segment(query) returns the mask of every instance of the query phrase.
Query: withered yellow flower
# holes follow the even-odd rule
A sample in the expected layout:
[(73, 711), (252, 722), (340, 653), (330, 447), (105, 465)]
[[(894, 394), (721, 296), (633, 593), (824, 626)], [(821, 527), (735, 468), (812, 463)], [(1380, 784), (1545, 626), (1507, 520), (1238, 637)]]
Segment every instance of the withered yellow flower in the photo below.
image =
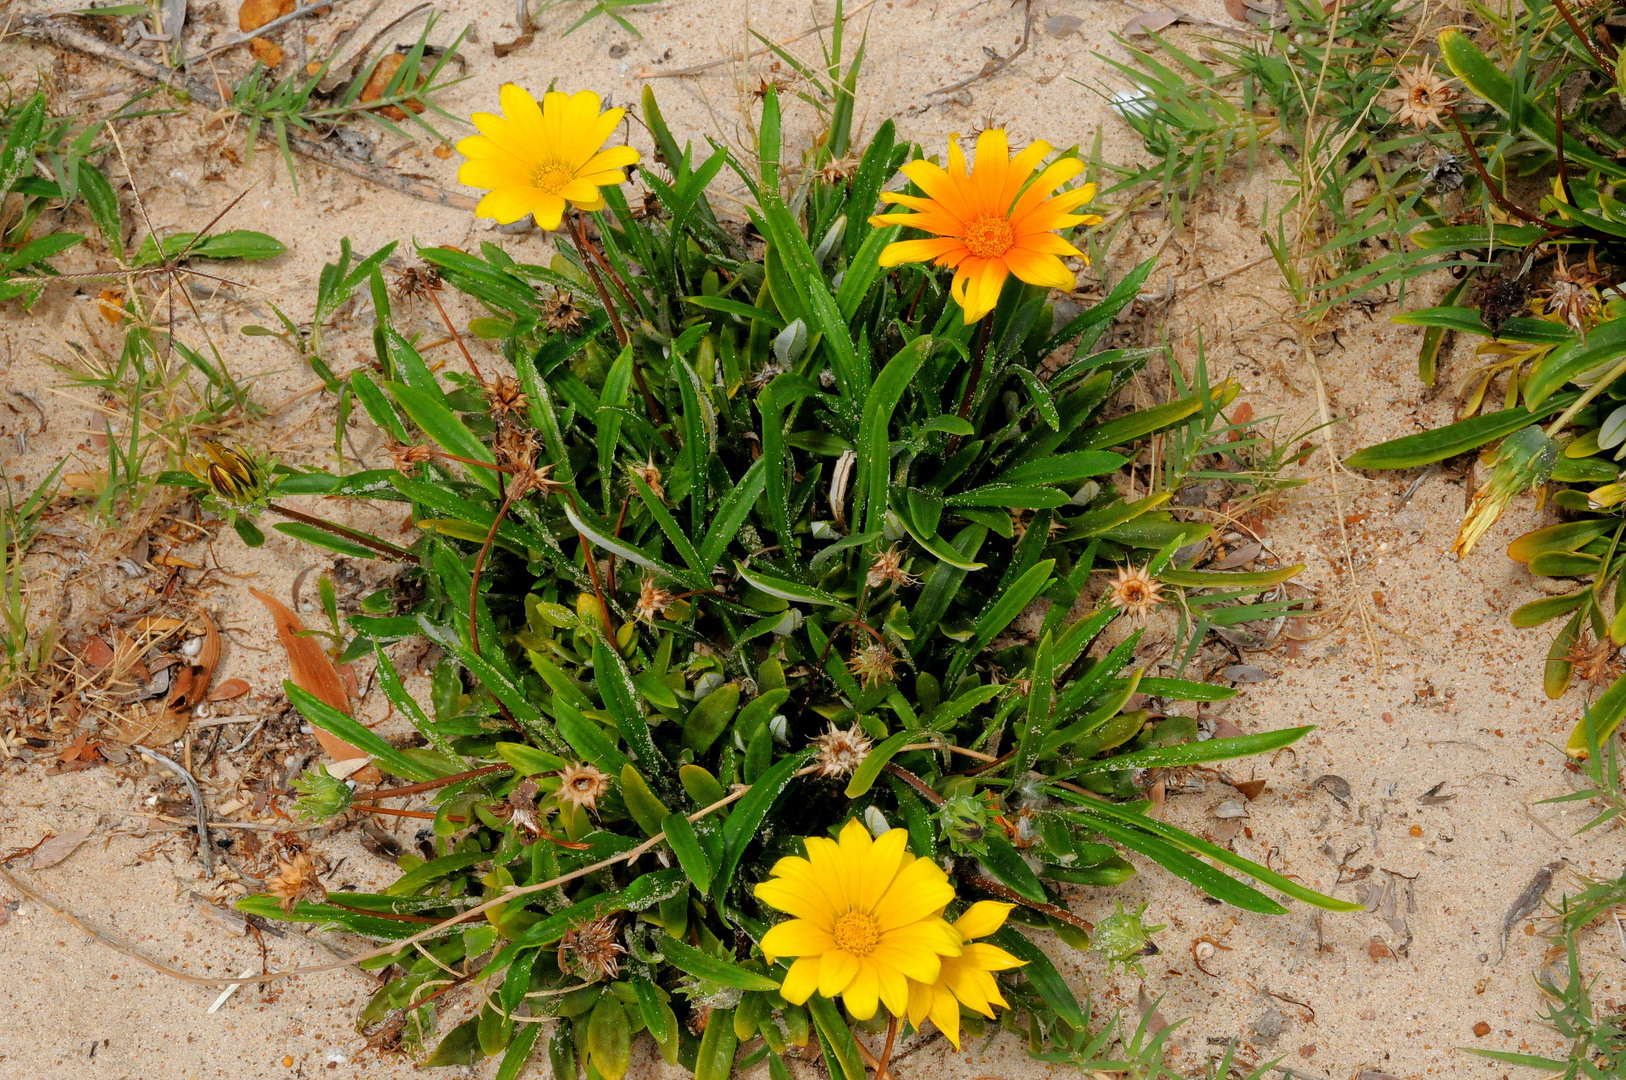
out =
[(458, 182), (489, 190), (477, 206), (475, 215), (509, 225), (531, 214), (542, 229), (558, 230), (568, 205), (584, 211), (600, 210), (605, 204), (601, 188), (622, 183), (626, 178), (623, 169), (640, 161), (640, 152), (629, 146), (602, 147), (626, 113), (620, 107), (600, 112), (601, 98), (591, 91), (546, 93), (541, 105), (519, 85), (508, 83), (500, 89), (502, 116), (477, 111), (471, 119), (480, 134), (462, 139), (456, 148), (467, 160), (459, 167)]

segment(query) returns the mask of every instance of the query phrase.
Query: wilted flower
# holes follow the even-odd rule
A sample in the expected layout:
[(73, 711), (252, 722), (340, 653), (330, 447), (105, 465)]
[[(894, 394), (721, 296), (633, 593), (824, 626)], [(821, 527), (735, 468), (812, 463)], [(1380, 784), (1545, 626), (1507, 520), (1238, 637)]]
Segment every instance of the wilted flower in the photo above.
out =
[(833, 186), (847, 182), (856, 174), (860, 161), (857, 155), (849, 154), (843, 157), (832, 159), (818, 170), (818, 175), (822, 181)]
[(656, 616), (664, 613), (676, 599), (673, 593), (657, 585), (652, 575), (643, 579), (640, 591), (640, 595), (635, 607), (635, 614), (637, 618), (652, 622)]
[(296, 903), (308, 899), (320, 901), (326, 898), (326, 891), (319, 882), (316, 862), (308, 852), (301, 851), (294, 854), (291, 859), (278, 859), (278, 870), (265, 879), (265, 893), (279, 898), (279, 905), (285, 915), (291, 915)]
[(595, 810), (597, 800), (609, 790), (611, 778), (589, 763), (569, 763), (559, 772), (560, 786), (556, 794), (560, 801), (587, 810)]
[(390, 446), (388, 452), (393, 465), (403, 476), (412, 477), (416, 475), (418, 465), (428, 462), (435, 456), (435, 450), (425, 445), (412, 445), (396, 443)]
[(550, 333), (572, 333), (581, 327), (585, 319), (585, 311), (574, 302), (572, 294), (567, 292), (560, 292), (545, 303), (543, 308), (544, 324)]
[(539, 788), (535, 781), (528, 778), (516, 785), (506, 801), (509, 819), (514, 825), (533, 838), (541, 833), (541, 824), (535, 800)]
[(1431, 125), (1444, 126), (1443, 117), (1450, 109), (1456, 97), (1455, 91), (1428, 67), (1420, 65), (1412, 68), (1397, 68), (1395, 72), (1399, 86), (1389, 90), (1390, 106), (1398, 123), (1411, 125), (1419, 130), (1424, 130)]
[(527, 398), (514, 378), (505, 375), (499, 377), (486, 388), (492, 414), (506, 420), (512, 416), (524, 413), (527, 408)]
[(1161, 602), (1161, 584), (1147, 572), (1147, 568), (1126, 565), (1120, 568), (1110, 590), (1114, 604), (1136, 622), (1143, 622)]
[(467, 159), (458, 171), (458, 182), (489, 190), (476, 208), (475, 215), (508, 224), (532, 214), (541, 229), (558, 230), (568, 205), (583, 211), (596, 211), (606, 205), (600, 188), (625, 182), (624, 168), (640, 161), (639, 151), (626, 145), (600, 149), (622, 120), (625, 109), (615, 108), (600, 113), (601, 99), (592, 91), (546, 93), (541, 105), (519, 85), (509, 83), (500, 88), (502, 115), (475, 112), (471, 119), (480, 134), (461, 139), (457, 148)]
[(398, 295), (404, 298), (425, 296), (431, 292), (438, 291), (442, 286), (441, 274), (438, 267), (428, 263), (408, 267), (396, 278), (396, 290)]
[(876, 642), (857, 649), (848, 662), (848, 669), (866, 687), (878, 685), (893, 680), (897, 660), (884, 644)]
[(1604, 280), (1604, 276), (1578, 267), (1570, 269), (1561, 258), (1549, 285), (1544, 310), (1546, 314), (1556, 314), (1584, 340), (1588, 329), (1596, 323), (1602, 305), (1595, 286)]
[(1559, 457), (1559, 445), (1536, 425), (1531, 425), (1506, 437), (1497, 449), (1490, 477), (1476, 492), (1450, 551), (1460, 558), (1469, 553), (1474, 545), (1500, 516), (1516, 493), (1540, 486), (1548, 480)]
[(568, 975), (575, 975), (590, 983), (601, 980), (614, 980), (619, 972), (620, 957), (627, 951), (617, 939), (619, 919), (613, 915), (592, 920), (565, 934), (557, 948), (557, 962), (561, 971)]
[(663, 503), (666, 501), (661, 472), (654, 462), (651, 455), (644, 464), (633, 464), (625, 466), (628, 472), (639, 479), (648, 487), (655, 498)]
[(901, 588), (918, 584), (919, 579), (902, 568), (903, 557), (897, 546), (893, 545), (878, 555), (871, 564), (866, 576), (866, 581), (869, 587), (878, 588), (890, 582)]
[(819, 751), (814, 763), (822, 777), (837, 778), (851, 775), (867, 756), (873, 744), (855, 722), (850, 728), (843, 730), (832, 725), (827, 732), (812, 739)]
[(192, 454), (187, 463), (188, 471), (208, 486), (211, 492), (227, 504), (236, 508), (249, 507), (268, 493), (268, 471), (263, 460), (255, 451), (238, 448), (227, 448), (216, 442), (204, 440), (199, 443), (199, 452)]

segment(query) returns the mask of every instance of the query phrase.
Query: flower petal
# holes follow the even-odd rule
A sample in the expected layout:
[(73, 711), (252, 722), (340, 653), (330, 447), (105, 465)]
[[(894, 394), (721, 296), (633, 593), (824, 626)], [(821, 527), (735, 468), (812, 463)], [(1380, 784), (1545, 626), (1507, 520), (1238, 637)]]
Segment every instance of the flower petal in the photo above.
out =
[(959, 1050), (959, 1032), (960, 1026), (959, 1003), (952, 993), (939, 984), (932, 989), (933, 999), (929, 1014), (931, 1020), (956, 1049)]
[(771, 958), (785, 957), (805, 957), (834, 951), (837, 947), (832, 935), (827, 931), (813, 923), (802, 919), (790, 919), (770, 927), (761, 940), (762, 951)]
[(918, 1030), (928, 1015), (936, 994), (932, 985), (922, 982), (910, 980), (909, 985), (909, 995), (907, 1014), (910, 1024)]
[[(1010, 214), (1013, 219), (1021, 218), (1047, 200), (1060, 185), (1083, 172), (1086, 165), (1076, 157), (1058, 159), (1045, 169), (1022, 193), (1011, 207)], [(1090, 196), (1094, 197), (1092, 187)]]
[(1005, 183), (999, 197), (998, 206), (1003, 213), (1009, 209), (1036, 167), (1053, 149), (1045, 140), (1036, 140), (1012, 158)]
[(952, 925), (966, 941), (986, 936), (997, 930), (1005, 921), (1010, 911), (1014, 909), (1015, 904), (992, 901), (980, 901), (975, 903)]
[[(944, 212), (964, 221), (969, 220), (972, 215), (971, 208), (965, 198), (961, 185), (943, 168), (929, 161), (918, 160), (905, 163), (899, 170)], [(887, 194), (883, 193), (882, 198), (887, 200)], [(963, 172), (963, 156), (960, 163)]]
[(842, 999), (848, 1010), (856, 1020), (863, 1021), (872, 1018), (877, 1011), (879, 990), (879, 976), (875, 964), (865, 961), (860, 964), (858, 972), (842, 993)]
[(889, 1012), (896, 1016), (904, 1015), (907, 1011), (908, 1001), (908, 981), (900, 971), (893, 967), (876, 961), (872, 964), (877, 975), (879, 997)]
[(804, 1004), (817, 989), (822, 958), (811, 956), (798, 958), (791, 966), (780, 989), (780, 993), (790, 1004)]
[(991, 128), (981, 132), (977, 139), (972, 179), (978, 216), (1003, 214), (1009, 204), (1000, 204), (1000, 198), (1009, 170), (1009, 150), (1006, 132), (1001, 128)]
[(641, 159), (641, 155), (637, 149), (624, 145), (606, 148), (594, 154), (577, 168), (578, 175), (584, 176), (592, 173), (622, 169), (638, 163)]
[(499, 98), (504, 116), (510, 123), (512, 132), (524, 142), (540, 151), (539, 157), (552, 156), (547, 153), (548, 144), (544, 135), (542, 110), (532, 95), (515, 83), (505, 83), (500, 87)]
[(566, 207), (566, 200), (558, 194), (537, 191), (535, 198), (535, 206), (532, 213), (539, 228), (548, 231), (555, 231), (560, 227)]
[(984, 971), (1002, 971), (1022, 966), (1027, 962), (1018, 959), (999, 947), (979, 942), (965, 944), (960, 962)]
[(940, 976), (942, 963), (940, 954), (930, 949), (914, 949), (902, 947), (892, 943), (892, 936), (888, 935), (887, 941), (872, 953), (871, 957), (876, 963), (897, 971), (907, 978), (926, 983), (935, 983)]
[(965, 312), (965, 323), (973, 323), (993, 310), (997, 305), (1001, 291), (1010, 270), (1002, 259), (989, 259), (984, 261), (976, 277), (967, 290), (969, 302)]
[(856, 899), (858, 911), (873, 912), (894, 881), (907, 866), (917, 860), (905, 850), (908, 835), (905, 829), (891, 829), (874, 841), (859, 867), (860, 893)]
[[(921, 921), (954, 898), (954, 890), (942, 870), (929, 860), (917, 859), (898, 873), (887, 891), (873, 908), (883, 933)], [(968, 266), (975, 260), (967, 259), (962, 267)]]
[(850, 952), (838, 949), (822, 954), (819, 959), (820, 966), (818, 981), (819, 994), (832, 999), (845, 991), (860, 970), (860, 960)]
[(1070, 290), (1076, 287), (1076, 275), (1055, 256), (1031, 251), (1021, 248), (1012, 248), (1003, 257), (1004, 265), (1021, 280), (1029, 284), (1064, 290)]
[(939, 237), (927, 239), (895, 242), (887, 245), (882, 252), (878, 263), (883, 267), (891, 267), (906, 263), (929, 261), (965, 248), (963, 241), (954, 237)]
[(533, 211), (533, 188), (504, 187), (490, 191), (481, 199), (475, 210), (476, 217), (493, 219), (500, 224), (510, 224), (520, 220)]

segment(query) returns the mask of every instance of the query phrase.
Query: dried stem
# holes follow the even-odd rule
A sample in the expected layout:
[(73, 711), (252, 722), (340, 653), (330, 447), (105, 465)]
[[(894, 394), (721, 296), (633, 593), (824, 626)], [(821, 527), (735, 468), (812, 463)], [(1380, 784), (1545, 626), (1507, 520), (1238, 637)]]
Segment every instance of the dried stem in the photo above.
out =
[(1513, 203), (1506, 197), (1487, 171), (1471, 138), (1454, 108), (1451, 112), (1452, 119), (1459, 132), (1463, 143), (1486, 189), (1501, 208), (1511, 215), (1532, 224), (1548, 227), (1548, 222)]
[(351, 802), (369, 802), (415, 794), (432, 790), (447, 786), (453, 783), (503, 770), (512, 769), (511, 765), (500, 763), (474, 769), (419, 783), (354, 795)]
[(1572, 30), (1580, 40), (1595, 62), (1602, 68), (1604, 72), (1612, 76), (1615, 71), (1615, 65), (1600, 53), (1591, 38), (1582, 28), (1577, 21), (1564, 0), (1552, 0)]
[(298, 522), (304, 523), (357, 543), (377, 552), (407, 561), (418, 562), (418, 557), (408, 550), (337, 524), (275, 503), (266, 503), (267, 509)]

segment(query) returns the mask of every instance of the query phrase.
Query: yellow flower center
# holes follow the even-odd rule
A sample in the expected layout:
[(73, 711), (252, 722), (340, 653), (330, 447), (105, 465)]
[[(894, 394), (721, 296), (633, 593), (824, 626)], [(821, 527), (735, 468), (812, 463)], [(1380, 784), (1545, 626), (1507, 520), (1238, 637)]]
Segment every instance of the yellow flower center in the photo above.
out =
[(1001, 257), (1014, 246), (1015, 238), (1014, 230), (1008, 218), (997, 216), (985, 216), (974, 219), (967, 225), (963, 240), (971, 254), (979, 258), (990, 259)]
[(531, 178), (532, 186), (550, 194), (556, 194), (574, 179), (574, 172), (565, 165), (555, 162), (547, 162), (537, 167), (533, 172)]
[(870, 914), (854, 911), (843, 915), (837, 920), (832, 934), (838, 947), (860, 957), (866, 956), (873, 952), (880, 940), (879, 922)]

